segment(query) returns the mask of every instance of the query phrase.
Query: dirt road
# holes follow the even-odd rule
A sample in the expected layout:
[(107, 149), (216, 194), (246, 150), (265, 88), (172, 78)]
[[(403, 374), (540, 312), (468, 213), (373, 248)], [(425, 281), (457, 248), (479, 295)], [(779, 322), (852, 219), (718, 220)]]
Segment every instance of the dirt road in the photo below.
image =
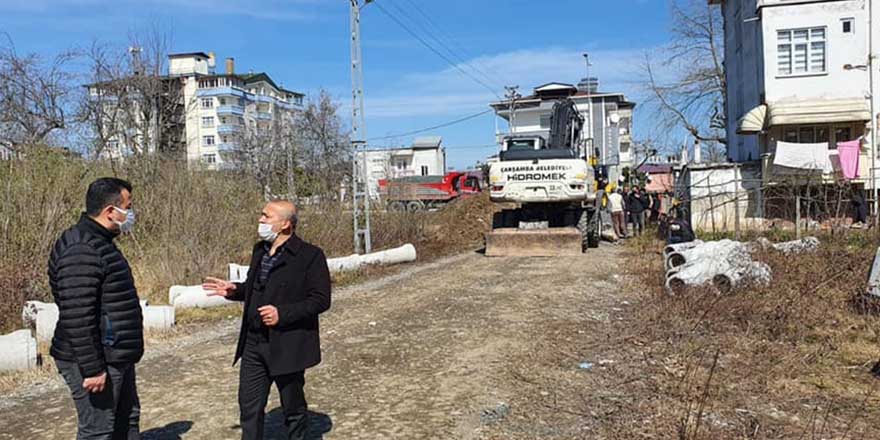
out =
[[(616, 359), (607, 359), (607, 334), (602, 326), (613, 325), (615, 312), (629, 306), (619, 287), (620, 278), (612, 273), (619, 263), (620, 249), (609, 245), (580, 257), (560, 259), (489, 258), (473, 253), (406, 270), (397, 275), (337, 291), (332, 308), (322, 319), (323, 364), (307, 373), (307, 395), (312, 413), (311, 436), (316, 439), (415, 439), (592, 438), (589, 431), (600, 418), (583, 411), (569, 384), (599, 384), (596, 378), (614, 371)], [(169, 344), (147, 347), (152, 352), (138, 367), (140, 395), (143, 408), (142, 427), (146, 439), (233, 439), (241, 435), (237, 427), (237, 367), (230, 366), (238, 324), (232, 320), (210, 326)], [(13, 397), (0, 398), (0, 439), (71, 439), (75, 426), (73, 407), (60, 382), (55, 381)], [(273, 439), (281, 434), (279, 403), (273, 389), (268, 424)]]

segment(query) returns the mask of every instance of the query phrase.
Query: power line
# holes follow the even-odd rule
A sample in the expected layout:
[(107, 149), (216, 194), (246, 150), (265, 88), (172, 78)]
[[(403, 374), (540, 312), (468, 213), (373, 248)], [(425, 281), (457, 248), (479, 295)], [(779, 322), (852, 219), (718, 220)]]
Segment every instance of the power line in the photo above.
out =
[(398, 18), (381, 5), (379, 1), (374, 1), (371, 3), (376, 5), (376, 7), (400, 26), (408, 33), (423, 45), (445, 61), (454, 68), (488, 90), (496, 96), (499, 100), (503, 100), (499, 94), (490, 86), (464, 69), (457, 63), (453, 61), (429, 43)]
[(458, 124), (484, 115), (493, 111), (492, 108), (481, 112), (458, 119), (434, 126), (402, 133), (367, 139), (370, 141), (382, 140), (413, 135), (441, 128), (443, 128)]
[[(422, 27), (423, 31), (448, 53), (479, 75), (489, 83), (499, 87), (498, 81), (486, 73), (486, 72), (466, 59), (469, 57), (468, 51), (455, 42), (452, 38), (448, 38), (440, 27), (430, 16), (430, 15), (413, 0), (404, 0), (414, 8), (429, 26)], [(403, 8), (395, 3), (389, 0), (389, 3), (418, 26), (418, 21)], [(453, 43), (464, 55), (459, 55), (450, 47)]]

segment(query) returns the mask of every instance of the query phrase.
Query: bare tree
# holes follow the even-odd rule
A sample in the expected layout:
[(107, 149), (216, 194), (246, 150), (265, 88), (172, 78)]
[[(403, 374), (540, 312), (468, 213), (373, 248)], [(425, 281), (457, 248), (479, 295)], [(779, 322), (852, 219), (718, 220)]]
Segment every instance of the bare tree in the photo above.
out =
[(0, 144), (13, 152), (22, 153), (26, 147), (43, 144), (54, 131), (64, 129), (68, 123), (66, 111), (70, 103), (73, 76), (67, 68), (76, 55), (72, 52), (64, 52), (48, 62), (35, 54), (22, 55), (17, 52), (11, 38), (3, 33), (4, 42), (0, 42)]
[(310, 99), (305, 108), (296, 118), (296, 132), (301, 145), (300, 161), (304, 182), (301, 186), (312, 195), (334, 198), (338, 196), (340, 185), (350, 179), (352, 154), (348, 135), (339, 114), (339, 106), (326, 91), (322, 90), (316, 99)]
[(726, 145), (725, 130), (728, 122), (726, 112), (726, 81), (723, 60), (723, 18), (718, 7), (714, 7), (704, 0), (671, 0), (672, 38), (668, 46), (659, 51), (657, 57), (646, 53), (643, 68), (651, 97), (648, 103), (657, 106), (661, 116), (661, 125), (664, 130), (682, 127), (694, 137), (710, 146), (714, 144)]
[(122, 153), (140, 155), (149, 153), (182, 154), (184, 149), (183, 128), (185, 108), (181, 79), (164, 74), (168, 69), (166, 63), (170, 41), (168, 36), (154, 29), (146, 34), (131, 34), (127, 49), (98, 43), (93, 44), (88, 53), (90, 68), (90, 82), (87, 95), (80, 106), (80, 118), (91, 126), (94, 138), (95, 152), (99, 157)]

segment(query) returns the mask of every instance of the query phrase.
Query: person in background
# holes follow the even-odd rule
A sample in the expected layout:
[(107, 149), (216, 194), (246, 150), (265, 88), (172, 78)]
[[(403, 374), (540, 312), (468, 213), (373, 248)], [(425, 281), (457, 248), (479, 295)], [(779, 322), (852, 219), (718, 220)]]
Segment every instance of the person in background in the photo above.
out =
[(621, 194), (623, 198), (624, 202), (624, 220), (623, 224), (624, 230), (624, 236), (628, 236), (627, 232), (629, 223), (631, 220), (631, 215), (629, 209), (629, 200), (631, 189), (628, 185), (624, 185)]
[(662, 204), (660, 194), (656, 192), (649, 194), (651, 201), (651, 222), (654, 223), (659, 222)]
[(612, 222), (615, 234), (621, 238), (626, 238), (626, 228), (624, 208), (624, 198), (620, 191), (621, 190), (614, 190), (608, 195), (609, 207), (612, 218)]
[(122, 233), (130, 232), (136, 219), (132, 207), (132, 187), (129, 182), (115, 178), (100, 178), (89, 185), (85, 200), (85, 211), (76, 224), (61, 234), (51, 250), (48, 265), (49, 284), (59, 311), (59, 317), (51, 345), (51, 354), (61, 375), (69, 388), (77, 414), (77, 440), (139, 440), (140, 405), (137, 388), (135, 366), (144, 355), (143, 316), (129, 262), (113, 242)]
[(644, 213), (647, 207), (645, 199), (638, 186), (634, 186), (627, 200), (627, 210), (629, 211), (630, 219), (633, 225), (633, 236), (641, 236), (644, 228)]

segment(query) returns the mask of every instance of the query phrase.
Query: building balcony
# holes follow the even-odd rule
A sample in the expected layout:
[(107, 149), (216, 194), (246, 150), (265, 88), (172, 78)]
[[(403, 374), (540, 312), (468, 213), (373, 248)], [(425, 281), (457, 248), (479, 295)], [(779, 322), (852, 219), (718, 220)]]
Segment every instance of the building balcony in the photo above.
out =
[(234, 152), (238, 150), (238, 146), (236, 143), (230, 142), (225, 142), (227, 143), (222, 143), (216, 144), (217, 151), (221, 153), (229, 153)]
[(248, 93), (242, 90), (236, 88), (230, 87), (217, 87), (215, 88), (211, 88), (199, 89), (195, 92), (197, 97), (204, 97), (227, 96), (235, 96), (243, 98), (247, 97), (252, 98)]
[(244, 115), (245, 110), (243, 106), (233, 105), (222, 105), (217, 108), (217, 114), (225, 114), (240, 115), (238, 116)]
[(272, 120), (273, 118), (272, 114), (268, 112), (258, 112), (257, 115), (257, 119), (264, 120)]
[(241, 131), (243, 127), (241, 125), (233, 124), (222, 124), (217, 127), (217, 132), (220, 134), (228, 134), (237, 133)]

